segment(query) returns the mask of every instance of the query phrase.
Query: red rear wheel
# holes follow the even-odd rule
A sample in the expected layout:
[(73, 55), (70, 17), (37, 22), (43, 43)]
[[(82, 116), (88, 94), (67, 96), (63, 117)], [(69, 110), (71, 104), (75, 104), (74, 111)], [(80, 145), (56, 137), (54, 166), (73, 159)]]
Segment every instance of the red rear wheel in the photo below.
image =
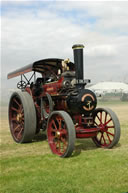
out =
[(94, 142), (98, 147), (111, 148), (118, 143), (118, 142), (120, 138), (120, 124), (118, 119), (116, 115), (111, 109), (107, 108), (99, 108), (94, 111), (94, 125), (100, 129), (99, 133), (98, 131), (96, 137), (92, 138)]
[(18, 143), (28, 142), (31, 141), (34, 136), (36, 132), (36, 113), (35, 108), (32, 97), (26, 92), (14, 92), (11, 97), (10, 99), (9, 108), (9, 121), (10, 129), (13, 139)]
[(65, 157), (69, 157), (72, 153), (74, 149), (75, 139), (75, 128), (72, 120), (68, 114), (66, 112), (62, 111), (56, 111), (52, 112), (49, 118), (47, 127), (47, 131), (48, 141), (51, 149), (53, 153), (59, 155), (57, 156)]

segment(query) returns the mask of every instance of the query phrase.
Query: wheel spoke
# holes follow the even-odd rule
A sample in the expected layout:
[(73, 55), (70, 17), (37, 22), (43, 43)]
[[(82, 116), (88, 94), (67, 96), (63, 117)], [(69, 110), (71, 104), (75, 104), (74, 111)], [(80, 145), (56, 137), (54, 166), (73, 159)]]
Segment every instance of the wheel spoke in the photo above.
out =
[(68, 133), (66, 129), (64, 129), (61, 131), (61, 135), (65, 135), (65, 137)]
[(51, 131), (52, 132), (56, 133), (56, 130), (52, 128)]
[(66, 138), (61, 137), (61, 141), (63, 142), (63, 153), (66, 151), (67, 147), (67, 143), (65, 139)]
[(98, 115), (96, 115), (96, 116), (100, 122), (101, 124), (101, 121)]
[(64, 145), (67, 145), (65, 138), (61, 137), (61, 141), (62, 141)]
[(106, 141), (103, 133), (103, 137), (104, 145), (106, 145)]
[(99, 126), (96, 122), (95, 120), (94, 123), (98, 126)]
[(108, 115), (106, 111), (105, 114), (105, 119), (104, 124), (106, 124), (107, 116)]
[(14, 98), (13, 100), (20, 108), (21, 104), (18, 104), (20, 103)]
[(61, 123), (62, 119), (60, 117), (58, 118), (57, 119), (59, 125), (59, 129), (63, 128), (62, 127)]
[(110, 118), (105, 124), (105, 127), (111, 120), (112, 122), (112, 118)]
[(51, 135), (50, 139), (51, 143), (55, 143), (56, 141), (56, 137)]
[(110, 128), (114, 128), (114, 126), (107, 126), (108, 130)]
[[(52, 123), (51, 126), (53, 124), (55, 128), (55, 131), (57, 131), (57, 127), (55, 121), (53, 119), (51, 123)], [(53, 127), (52, 126), (52, 128), (53, 128)]]
[(114, 137), (115, 135), (114, 134), (107, 131), (106, 132), (106, 133)]
[(21, 115), (24, 116), (24, 110), (22, 105), (21, 104), (20, 111)]
[(21, 127), (21, 129), (18, 134), (17, 137), (17, 139), (20, 139), (22, 136), (23, 127)]
[(17, 132), (20, 127), (19, 123), (13, 130), (15, 134), (16, 130)]
[(17, 118), (16, 117), (12, 117), (11, 121), (16, 121), (17, 123)]
[(100, 123), (102, 123), (102, 112), (100, 112)]
[(60, 140), (58, 140), (56, 144), (56, 148), (59, 153), (61, 153), (61, 149)]
[(112, 142), (107, 132), (106, 133), (110, 143)]
[(21, 114), (24, 114), (24, 111), (22, 105), (21, 106)]
[(100, 136), (99, 142), (101, 143), (103, 137), (103, 133), (101, 133), (101, 138)]
[(11, 107), (11, 111), (12, 110), (18, 113), (19, 111), (19, 110), (13, 107)]

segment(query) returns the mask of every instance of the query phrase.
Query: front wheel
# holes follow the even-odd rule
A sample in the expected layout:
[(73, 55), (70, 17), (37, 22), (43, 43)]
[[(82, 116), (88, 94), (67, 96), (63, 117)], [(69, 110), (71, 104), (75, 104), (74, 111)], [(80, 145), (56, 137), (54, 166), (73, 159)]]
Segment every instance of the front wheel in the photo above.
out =
[(73, 122), (70, 116), (66, 112), (62, 111), (53, 111), (50, 116), (48, 120), (47, 130), (48, 142), (51, 149), (54, 154), (56, 154), (61, 157), (67, 157), (71, 156), (72, 153), (74, 149), (75, 141), (76, 136), (75, 129)]
[(111, 148), (117, 144), (120, 138), (120, 124), (118, 119), (116, 115), (111, 109), (107, 108), (99, 108), (95, 110), (93, 116), (94, 125), (97, 127), (99, 131), (98, 131), (96, 136), (92, 138), (95, 144), (99, 147), (107, 148)]

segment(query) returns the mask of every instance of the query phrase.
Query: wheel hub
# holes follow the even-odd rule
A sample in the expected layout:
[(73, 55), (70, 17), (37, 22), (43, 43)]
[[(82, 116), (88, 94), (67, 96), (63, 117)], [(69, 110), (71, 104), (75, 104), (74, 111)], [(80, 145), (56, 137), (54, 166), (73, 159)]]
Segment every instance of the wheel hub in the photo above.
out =
[(18, 122), (21, 122), (22, 120), (22, 114), (20, 112), (18, 115), (17, 113), (17, 118), (16, 118)]
[(61, 132), (59, 131), (56, 132), (56, 137), (59, 139), (61, 135)]
[(107, 130), (107, 129), (106, 125), (102, 124), (101, 123), (100, 128), (102, 132), (106, 132)]

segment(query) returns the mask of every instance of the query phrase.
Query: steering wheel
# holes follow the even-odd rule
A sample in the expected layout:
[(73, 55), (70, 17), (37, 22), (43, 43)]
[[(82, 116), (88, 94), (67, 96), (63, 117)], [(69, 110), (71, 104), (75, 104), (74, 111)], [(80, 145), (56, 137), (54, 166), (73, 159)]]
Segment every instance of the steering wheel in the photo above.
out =
[(17, 83), (17, 88), (20, 89), (24, 89), (26, 86), (27, 85), (25, 81), (21, 81)]

